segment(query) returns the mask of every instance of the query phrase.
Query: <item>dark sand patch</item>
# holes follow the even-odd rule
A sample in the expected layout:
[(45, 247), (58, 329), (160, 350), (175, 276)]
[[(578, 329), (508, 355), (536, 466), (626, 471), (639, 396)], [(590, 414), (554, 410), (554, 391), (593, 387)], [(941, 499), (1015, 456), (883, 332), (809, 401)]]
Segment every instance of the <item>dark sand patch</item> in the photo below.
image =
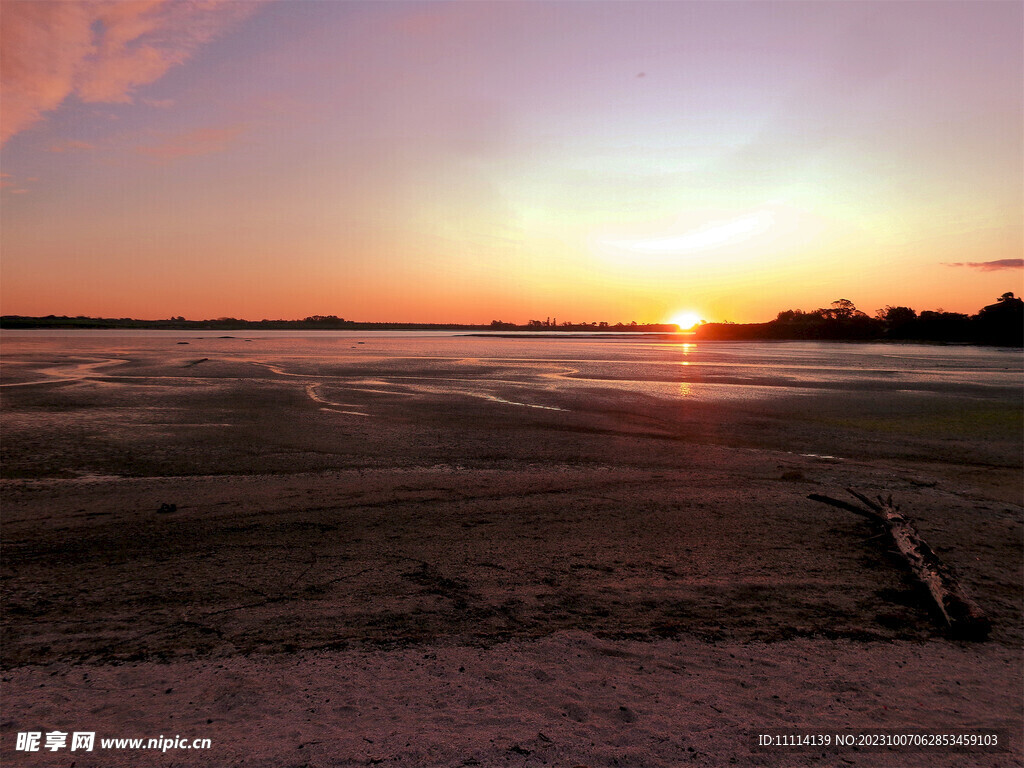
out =
[[(819, 507), (777, 476), (777, 465), (752, 453), (725, 459), (744, 479), (743, 490), (726, 491), (719, 476), (691, 469), (672, 474), (624, 469), (507, 471), (463, 470), (358, 471), (286, 476), (76, 480), (5, 483), (5, 664), (48, 663), (70, 656), (97, 662), (125, 659), (418, 642), (452, 641), (483, 645), (579, 628), (608, 638), (700, 637), (709, 640), (779, 640), (797, 636), (924, 640), (942, 635), (930, 619), (927, 603), (860, 519)], [(984, 510), (927, 488), (933, 503), (914, 513), (927, 540), (956, 567), (997, 619), (995, 638), (1019, 643), (1019, 584), (1015, 584), (1020, 519), (995, 507)], [(869, 491), (869, 467), (818, 466), (804, 469), (829, 489), (856, 479)], [(174, 516), (156, 514), (165, 502), (177, 505)]]

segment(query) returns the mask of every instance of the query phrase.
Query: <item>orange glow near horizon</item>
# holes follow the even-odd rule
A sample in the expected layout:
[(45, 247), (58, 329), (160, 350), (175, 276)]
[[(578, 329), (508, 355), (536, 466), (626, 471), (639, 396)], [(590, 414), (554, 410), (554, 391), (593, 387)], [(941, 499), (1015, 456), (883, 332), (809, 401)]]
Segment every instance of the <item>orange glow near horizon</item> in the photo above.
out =
[(846, 297), (869, 315), (888, 305), (974, 314), (1006, 291), (1024, 294), (1020, 118), (1024, 88), (1021, 72), (1023, 5), (1010, 3), (646, 3), (638, 4), (293, 2), (183, 3), (166, 0), (115, 3), (45, 3), (8, 0), (0, 5), (4, 51), (0, 231), (0, 314), (252, 320), (331, 315), (362, 321), (484, 324), (536, 320), (625, 323), (765, 322), (787, 308), (810, 311)]

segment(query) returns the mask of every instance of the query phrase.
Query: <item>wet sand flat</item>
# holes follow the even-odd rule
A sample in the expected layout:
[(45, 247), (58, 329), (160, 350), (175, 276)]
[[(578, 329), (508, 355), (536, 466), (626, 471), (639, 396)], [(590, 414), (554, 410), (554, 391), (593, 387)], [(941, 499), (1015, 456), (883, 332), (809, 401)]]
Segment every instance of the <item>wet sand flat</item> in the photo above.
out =
[[(1021, 729), (1021, 413), (1014, 356), (983, 358), (974, 378), (932, 359), (916, 373), (849, 358), (857, 373), (830, 379), (812, 359), (816, 344), (783, 354), (790, 375), (697, 349), (639, 349), (616, 342), (579, 350), (555, 341), (519, 343), (434, 341), (333, 340), (318, 352), (265, 339), (129, 339), (5, 345), (3, 398), (4, 757), (26, 764), (40, 756), (11, 753), (12, 733), (87, 718), (110, 736), (178, 732), (213, 738), (217, 764), (294, 765), (624, 765), (961, 764), (953, 752), (805, 753), (753, 752), (747, 734), (785, 726)], [(894, 495), (996, 623), (990, 641), (968, 645), (945, 638), (922, 595), (862, 519), (808, 501), (807, 493), (838, 494), (847, 487)], [(78, 765), (136, 765), (145, 752), (86, 756)], [(1008, 752), (983, 753), (980, 765), (1011, 765), (1022, 756), (1019, 737)], [(177, 751), (171, 764), (211, 764), (197, 758)]]

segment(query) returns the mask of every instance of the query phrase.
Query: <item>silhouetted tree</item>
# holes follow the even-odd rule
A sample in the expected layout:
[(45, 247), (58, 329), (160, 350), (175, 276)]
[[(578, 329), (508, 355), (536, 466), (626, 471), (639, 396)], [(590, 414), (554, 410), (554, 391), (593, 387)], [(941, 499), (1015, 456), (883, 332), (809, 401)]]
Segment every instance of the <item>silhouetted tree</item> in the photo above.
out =
[(917, 320), (917, 314), (912, 308), (901, 306), (887, 306), (883, 309), (877, 310), (876, 315), (877, 322), (879, 322), (886, 337), (894, 339), (905, 339), (914, 337)]
[(995, 303), (982, 308), (974, 318), (975, 339), (984, 343), (1012, 346), (1024, 346), (1024, 300), (1017, 298), (1011, 291), (1000, 296)]
[(898, 326), (913, 322), (917, 318), (917, 313), (912, 308), (901, 306), (892, 307), (887, 305), (884, 309), (878, 310), (877, 316), (886, 323), (891, 326)]
[(776, 319), (780, 322), (785, 323), (792, 323), (801, 321), (806, 317), (804, 312), (799, 309), (794, 310), (787, 310), (779, 312)]
[(833, 301), (830, 308), (822, 311), (828, 319), (832, 319), (841, 320), (850, 318), (859, 311), (856, 307), (853, 302), (847, 299), (841, 299)]
[(972, 334), (968, 316), (961, 313), (946, 312), (941, 310), (934, 311), (923, 311), (919, 314), (912, 337), (916, 339), (940, 341), (970, 341)]

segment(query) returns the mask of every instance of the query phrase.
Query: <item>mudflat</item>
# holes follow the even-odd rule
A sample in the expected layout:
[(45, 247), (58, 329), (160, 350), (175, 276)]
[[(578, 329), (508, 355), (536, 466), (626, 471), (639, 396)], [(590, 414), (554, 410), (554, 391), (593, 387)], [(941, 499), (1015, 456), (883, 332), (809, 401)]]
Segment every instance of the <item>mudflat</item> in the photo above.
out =
[[(336, 336), (326, 341), (165, 336), (55, 339), (5, 336), (2, 412), (4, 763), (42, 765), (45, 756), (13, 750), (17, 731), (86, 730), (113, 737), (173, 735), (212, 739), (211, 750), (75, 752), (76, 765), (804, 765), (1016, 765), (1022, 759), (1022, 446), (1019, 354), (995, 352), (972, 361), (978, 375), (955, 368), (957, 350), (893, 352), (892, 369), (877, 363), (888, 351), (836, 344), (835, 361), (822, 365), (827, 345), (690, 345)], [(807, 500), (808, 493), (842, 494), (845, 488), (893, 496), (994, 622), (989, 640), (970, 644), (946, 637), (923, 594), (864, 519)], [(999, 731), (1001, 750), (963, 752), (940, 749), (757, 749), (761, 733), (867, 733), (877, 729), (926, 733)]]

